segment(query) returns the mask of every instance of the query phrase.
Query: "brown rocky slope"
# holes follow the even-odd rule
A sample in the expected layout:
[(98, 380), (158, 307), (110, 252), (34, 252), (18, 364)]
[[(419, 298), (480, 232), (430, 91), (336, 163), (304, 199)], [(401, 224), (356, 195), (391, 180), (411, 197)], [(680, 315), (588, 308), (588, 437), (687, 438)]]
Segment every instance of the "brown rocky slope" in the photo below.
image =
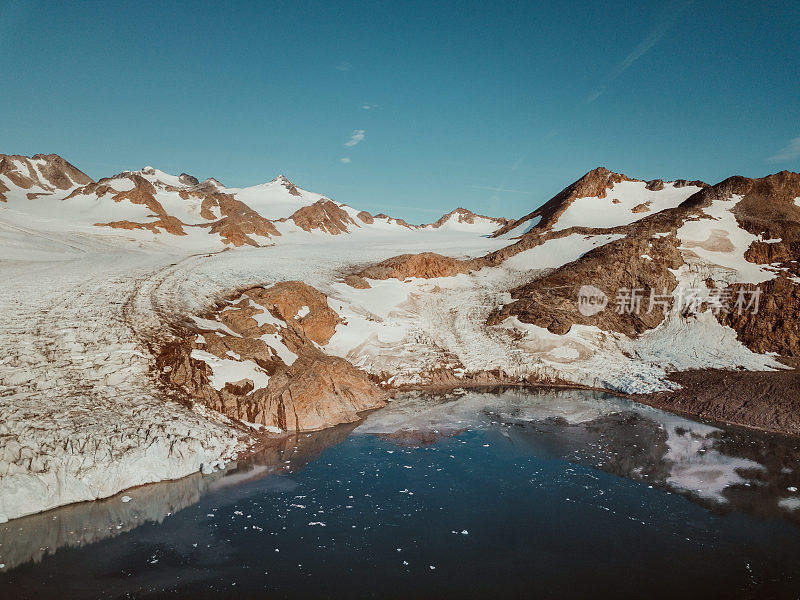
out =
[(310, 431), (357, 420), (360, 412), (382, 407), (387, 395), (364, 373), (343, 359), (325, 354), (319, 347), (328, 342), (340, 320), (337, 314), (328, 307), (326, 297), (315, 289), (300, 282), (281, 282), (267, 288), (261, 287), (251, 288), (235, 295), (201, 320), (179, 326), (177, 337), (158, 352), (157, 367), (165, 384), (180, 394), (187, 403), (199, 402), (230, 417), (261, 427), (277, 428), (283, 431)]

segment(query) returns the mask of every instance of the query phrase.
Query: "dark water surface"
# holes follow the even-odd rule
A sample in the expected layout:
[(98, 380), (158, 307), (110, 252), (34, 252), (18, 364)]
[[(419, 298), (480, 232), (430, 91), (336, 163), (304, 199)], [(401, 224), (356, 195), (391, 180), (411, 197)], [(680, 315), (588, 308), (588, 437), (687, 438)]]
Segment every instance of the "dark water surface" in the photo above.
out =
[(139, 488), (104, 501), (76, 505), (0, 524), (0, 598), (231, 597), (395, 597), (751, 598), (800, 598), (800, 492), (800, 448), (797, 440), (696, 422), (592, 392), (508, 390), (437, 397), (421, 395), (400, 399), (358, 424), (293, 438), (224, 472)]

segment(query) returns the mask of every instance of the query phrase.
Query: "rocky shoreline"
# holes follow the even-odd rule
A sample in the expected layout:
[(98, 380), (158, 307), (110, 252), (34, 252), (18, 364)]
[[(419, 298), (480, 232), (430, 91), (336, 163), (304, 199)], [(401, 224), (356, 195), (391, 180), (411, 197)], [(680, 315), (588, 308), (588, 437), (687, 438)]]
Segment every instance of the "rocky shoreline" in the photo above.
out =
[(796, 436), (800, 436), (800, 372), (795, 367), (785, 371), (762, 372), (744, 371), (731, 371), (716, 369), (694, 370), (670, 374), (669, 379), (682, 387), (678, 390), (642, 395), (627, 395), (632, 400), (674, 413), (741, 426), (767, 432)]

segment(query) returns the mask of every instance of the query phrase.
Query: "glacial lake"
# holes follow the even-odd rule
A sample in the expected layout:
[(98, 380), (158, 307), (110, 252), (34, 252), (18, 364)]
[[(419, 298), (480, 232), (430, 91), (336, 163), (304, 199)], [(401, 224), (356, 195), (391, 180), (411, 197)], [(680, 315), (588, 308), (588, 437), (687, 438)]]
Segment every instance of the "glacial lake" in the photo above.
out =
[(290, 438), (221, 472), (137, 488), (106, 500), (70, 506), (0, 524), (0, 598), (121, 598), (203, 597), (548, 598), (797, 598), (800, 592), (800, 440), (690, 420), (599, 392), (501, 389), (440, 395), (405, 395), (359, 423)]

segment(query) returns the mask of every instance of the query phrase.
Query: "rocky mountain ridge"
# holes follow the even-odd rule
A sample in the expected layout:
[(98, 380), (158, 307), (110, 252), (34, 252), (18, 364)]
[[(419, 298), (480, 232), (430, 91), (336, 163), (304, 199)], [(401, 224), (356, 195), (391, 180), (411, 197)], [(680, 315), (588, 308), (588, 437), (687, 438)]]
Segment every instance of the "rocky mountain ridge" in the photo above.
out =
[(228, 188), (212, 177), (202, 181), (187, 173), (174, 176), (149, 166), (137, 171), (125, 171), (95, 182), (58, 155), (37, 155), (33, 158), (0, 154), (0, 200), (5, 201), (9, 192), (25, 190), (25, 197), (31, 200), (43, 195), (62, 202), (58, 207), (68, 212), (72, 206), (98, 217), (91, 225), (131, 231), (139, 231), (176, 236), (186, 236), (199, 230), (210, 234), (227, 246), (257, 246), (272, 243), (272, 239), (295, 231), (314, 232), (336, 235), (377, 227), (413, 230), (459, 227), (469, 229), (474, 226), (486, 233), (505, 223), (505, 219), (485, 217), (459, 207), (431, 224), (413, 225), (384, 214), (372, 215), (365, 211), (358, 211), (324, 196), (302, 190), (282, 174), (268, 182), (247, 188)]

